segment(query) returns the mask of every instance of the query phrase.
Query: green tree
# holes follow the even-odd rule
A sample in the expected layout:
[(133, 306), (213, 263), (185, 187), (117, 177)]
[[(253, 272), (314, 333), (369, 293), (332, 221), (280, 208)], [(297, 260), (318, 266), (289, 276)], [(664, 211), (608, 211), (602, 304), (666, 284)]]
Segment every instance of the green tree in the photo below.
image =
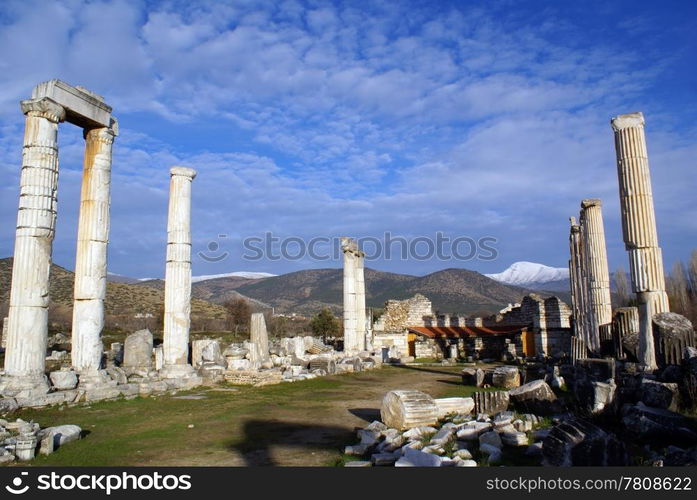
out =
[(247, 300), (238, 297), (227, 301), (224, 305), (227, 311), (227, 320), (229, 330), (236, 334), (241, 331), (248, 331), (252, 312), (252, 309)]
[(339, 333), (340, 329), (339, 321), (328, 308), (324, 308), (319, 313), (312, 317), (310, 325), (313, 335), (322, 337), (324, 339), (329, 336), (335, 336)]

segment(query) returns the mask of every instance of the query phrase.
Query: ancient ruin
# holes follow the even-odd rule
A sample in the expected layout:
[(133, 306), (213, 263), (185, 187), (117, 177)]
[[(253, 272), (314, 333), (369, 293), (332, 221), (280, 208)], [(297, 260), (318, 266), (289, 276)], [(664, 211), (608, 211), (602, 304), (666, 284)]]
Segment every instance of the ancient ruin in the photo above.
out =
[(661, 248), (659, 248), (646, 143), (644, 132), (644, 118), (642, 113), (632, 113), (617, 116), (611, 120), (615, 140), (623, 236), (625, 247), (629, 254), (631, 284), (639, 304), (640, 320), (639, 353), (640, 363), (649, 370), (657, 367), (652, 327), (652, 319), (654, 315), (669, 310), (668, 300), (665, 290), (665, 281)]
[(106, 260), (109, 225), (109, 200), (112, 139), (118, 134), (118, 127), (109, 107), (101, 97), (81, 87), (73, 87), (59, 80), (52, 80), (38, 85), (33, 90), (31, 99), (22, 101), (21, 108), (26, 117), (19, 206), (17, 222), (4, 375), (0, 388), (4, 395), (32, 397), (47, 393), (49, 389), (44, 370), (48, 323), (49, 273), (57, 212), (58, 168), (58, 124), (67, 121), (83, 128), (86, 142), (76, 258), (73, 333), (73, 367), (87, 377), (95, 376), (100, 367), (102, 349), (100, 336), (103, 323), (106, 280)]
[(344, 311), (343, 315), (344, 329), (344, 350), (348, 353), (354, 353), (366, 350), (367, 320), (365, 302), (364, 254), (358, 247), (356, 242), (350, 238), (344, 236), (341, 240), (341, 247), (343, 254), (343, 297)]
[(191, 211), (191, 195), (192, 183), (196, 175), (196, 170), (183, 167), (173, 167), (170, 171), (171, 178), (167, 233), (167, 248), (165, 282), (165, 297), (162, 377), (170, 379), (180, 379), (189, 378), (195, 373), (189, 361), (189, 341), (191, 298), (191, 231), (190, 227)]

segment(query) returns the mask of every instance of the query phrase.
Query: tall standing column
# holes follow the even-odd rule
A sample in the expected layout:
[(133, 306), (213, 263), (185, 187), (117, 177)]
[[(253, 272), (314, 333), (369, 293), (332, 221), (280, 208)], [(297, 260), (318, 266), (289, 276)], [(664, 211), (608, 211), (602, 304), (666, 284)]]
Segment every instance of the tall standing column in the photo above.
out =
[(268, 334), (264, 314), (262, 313), (252, 313), (250, 323), (250, 341), (258, 346), (263, 361), (269, 360), (269, 345)]
[(48, 392), (48, 386), (44, 372), (47, 341), (49, 293), (49, 275), (57, 209), (58, 157), (57, 131), (59, 122), (65, 120), (65, 110), (49, 97), (22, 101), (21, 107), (26, 119), (20, 187), (20, 194), (15, 243), (9, 313), (8, 333), (4, 367), (6, 376), (1, 385), (3, 394), (30, 397), (34, 394)]
[(344, 310), (343, 314), (344, 336), (344, 352), (355, 352), (357, 349), (357, 329), (356, 306), (357, 302), (356, 291), (356, 257), (355, 250), (357, 249), (356, 244), (353, 240), (344, 236), (341, 240), (341, 245), (343, 253), (343, 302)]
[(641, 112), (616, 116), (610, 121), (614, 132), (619, 185), (619, 190), (624, 244), (629, 254), (631, 279), (633, 291), (637, 294), (640, 316), (639, 361), (647, 369), (657, 368), (652, 327), (652, 315), (669, 310), (667, 295), (665, 291), (665, 282), (662, 255), (658, 240), (647, 151), (644, 130), (644, 118)]
[(115, 120), (112, 126), (85, 130), (84, 136), (86, 141), (78, 229), (75, 275), (72, 333), (72, 364), (74, 369), (81, 373), (81, 382), (90, 377), (96, 375), (100, 367), (103, 350), (101, 335), (104, 324), (104, 301), (106, 293), (107, 275), (107, 249), (109, 233), (110, 211), (110, 190), (112, 145), (117, 132), (117, 126)]
[(600, 348), (600, 326), (610, 324), (612, 320), (612, 311), (610, 289), (610, 282), (601, 201), (597, 199), (586, 199), (581, 202), (581, 224), (584, 243), (584, 251), (587, 264), (587, 280), (590, 317), (590, 348), (597, 353)]
[(191, 186), (196, 174), (195, 170), (183, 167), (172, 167), (171, 172), (167, 235), (167, 248), (165, 284), (164, 335), (163, 341), (164, 365), (160, 375), (166, 378), (182, 378), (193, 374), (193, 367), (188, 363), (191, 299), (191, 234), (190, 230), (191, 208)]
[(367, 333), (366, 324), (366, 303), (365, 286), (364, 263), (365, 254), (361, 251), (357, 249), (355, 260), (355, 275), (356, 297), (356, 340), (357, 342), (356, 349), (362, 351), (366, 349), (366, 337)]
[(588, 289), (585, 275), (581, 231), (581, 227), (576, 224), (576, 219), (572, 216), (569, 221), (571, 222), (569, 239), (570, 249), (569, 269), (571, 294), (574, 322), (574, 332), (576, 337), (583, 341), (583, 345), (587, 348), (589, 345), (589, 338), (586, 319), (587, 317), (587, 291)]

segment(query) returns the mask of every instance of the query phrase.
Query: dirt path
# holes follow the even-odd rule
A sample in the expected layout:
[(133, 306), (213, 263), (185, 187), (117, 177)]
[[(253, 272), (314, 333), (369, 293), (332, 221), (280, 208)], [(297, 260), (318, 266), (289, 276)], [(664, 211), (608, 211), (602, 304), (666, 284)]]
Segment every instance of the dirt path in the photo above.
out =
[(355, 442), (355, 429), (379, 417), (380, 400), (388, 390), (403, 388), (420, 389), (437, 397), (467, 394), (467, 388), (460, 384), (459, 368), (445, 367), (388, 367), (373, 372), (327, 377), (313, 380), (260, 388), (242, 387), (222, 387), (197, 391), (184, 395), (101, 403), (86, 407), (26, 411), (19, 415), (24, 419), (32, 418), (43, 426), (74, 423), (90, 433), (84, 439), (69, 445), (50, 456), (36, 459), (36, 465), (211, 465), (222, 466), (267, 465), (294, 465), (298, 466), (331, 465), (340, 460), (343, 446)]

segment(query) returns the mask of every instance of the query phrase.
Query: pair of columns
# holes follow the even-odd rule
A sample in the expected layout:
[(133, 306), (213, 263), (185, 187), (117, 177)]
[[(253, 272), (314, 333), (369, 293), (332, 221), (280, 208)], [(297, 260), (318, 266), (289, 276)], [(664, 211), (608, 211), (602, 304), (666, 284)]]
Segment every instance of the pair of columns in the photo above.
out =
[(586, 199), (581, 202), (581, 209), (578, 226), (571, 217), (570, 244), (570, 257), (569, 267), (576, 335), (582, 339), (586, 347), (592, 352), (600, 352), (600, 326), (612, 323), (612, 315), (609, 273), (601, 201), (597, 199)]
[[(77, 241), (73, 309), (72, 366), (80, 375), (80, 383), (89, 385), (99, 381), (103, 350), (101, 335), (104, 324), (104, 303), (107, 279), (107, 249), (109, 233), (111, 169), (113, 140), (118, 133), (118, 124), (101, 97), (81, 87), (73, 87), (57, 79), (35, 86), (31, 99), (22, 101), (21, 108), (26, 118), (11, 290), (7, 329), (4, 374), (0, 383), (0, 390), (4, 395), (30, 397), (46, 393), (50, 389), (44, 373), (48, 331), (49, 281), (57, 211), (58, 167), (58, 124), (67, 121), (84, 128), (85, 146)], [(176, 166), (172, 171), (167, 267), (165, 345), (165, 364), (171, 366), (187, 365), (190, 300), (190, 185), (196, 172)], [(171, 372), (187, 371), (176, 367)]]
[(348, 237), (341, 237), (341, 247), (343, 254), (343, 301), (344, 311), (343, 315), (344, 333), (344, 352), (359, 352), (366, 349), (366, 339), (367, 327), (364, 268), (364, 260), (365, 254), (359, 250), (356, 241)]
[(44, 371), (48, 329), (49, 275), (57, 212), (58, 167), (58, 124), (67, 120), (83, 128), (86, 141), (78, 229), (74, 293), (73, 364), (75, 369), (89, 376), (98, 369), (102, 354), (101, 335), (104, 318), (104, 300), (106, 289), (106, 261), (109, 225), (111, 155), (114, 138), (118, 133), (117, 121), (111, 116), (111, 109), (99, 97), (85, 90), (55, 80), (38, 85), (34, 90), (32, 98), (21, 102), (21, 108), (26, 117), (20, 186), (20, 196), (16, 232), (4, 372), (1, 388), (4, 394), (41, 394), (49, 391)]
[(659, 247), (644, 127), (645, 122), (642, 113), (632, 113), (617, 116), (610, 121), (614, 133), (619, 186), (623, 239), (629, 255), (631, 284), (639, 306), (639, 362), (647, 369), (657, 369), (652, 323), (652, 319), (655, 314), (669, 311), (668, 299), (665, 289), (665, 280), (661, 248)]

